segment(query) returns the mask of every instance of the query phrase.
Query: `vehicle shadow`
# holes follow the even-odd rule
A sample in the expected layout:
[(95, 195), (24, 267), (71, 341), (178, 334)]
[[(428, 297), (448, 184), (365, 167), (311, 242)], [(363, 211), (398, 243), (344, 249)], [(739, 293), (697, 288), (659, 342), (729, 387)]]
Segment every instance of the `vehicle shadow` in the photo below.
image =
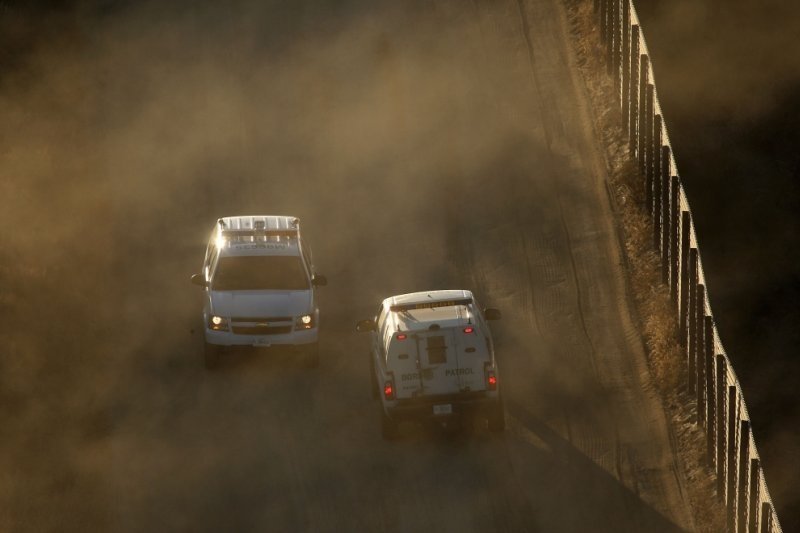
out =
[[(509, 415), (539, 439), (544, 446), (524, 451), (532, 456), (540, 455), (537, 483), (545, 483), (536, 493), (542, 497), (537, 506), (541, 512), (540, 519), (546, 526), (543, 530), (550, 531), (678, 532), (686, 531), (656, 509), (619, 479), (593, 461), (520, 403), (507, 399), (506, 408)], [(634, 480), (632, 485), (637, 486), (638, 482)]]

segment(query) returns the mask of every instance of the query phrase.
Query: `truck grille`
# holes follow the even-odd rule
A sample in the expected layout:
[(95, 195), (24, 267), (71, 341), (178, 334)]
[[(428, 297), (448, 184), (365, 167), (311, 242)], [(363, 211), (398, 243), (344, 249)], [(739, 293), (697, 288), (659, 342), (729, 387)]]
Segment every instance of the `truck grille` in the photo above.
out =
[(234, 334), (265, 335), (273, 335), (286, 334), (291, 332), (291, 325), (281, 326), (262, 326), (258, 325), (250, 326), (241, 326), (233, 325), (232, 330)]
[(293, 321), (293, 317), (231, 317), (231, 322), (238, 323), (255, 323), (266, 322), (270, 323), (279, 322), (289, 322)]

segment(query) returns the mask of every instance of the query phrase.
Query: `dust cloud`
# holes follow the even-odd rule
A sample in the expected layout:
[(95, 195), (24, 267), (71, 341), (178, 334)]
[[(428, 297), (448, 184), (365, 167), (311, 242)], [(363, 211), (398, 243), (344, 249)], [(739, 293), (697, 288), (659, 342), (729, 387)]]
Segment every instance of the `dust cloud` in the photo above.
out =
[[(691, 113), (700, 121), (723, 117), (735, 121), (746, 121), (772, 111), (800, 81), (800, 46), (794, 36), (800, 33), (800, 14), (795, 3), (776, 0), (761, 2), (706, 0), (702, 1), (682, 0), (675, 1), (641, 0), (635, 3), (644, 20), (644, 29), (654, 58), (659, 88), (670, 94), (692, 95), (681, 107), (691, 106)], [(664, 46), (660, 43), (682, 43), (678, 46)]]
[[(486, 106), (487, 85), (509, 83), (508, 93), (521, 92), (479, 53), (473, 65), (449, 61), (448, 41), (438, 38), (443, 30), (430, 3), (420, 3), (417, 10), (375, 6), (372, 2), (100, 2), (1, 4), (0, 17), (5, 30), (0, 81), (0, 294), (3, 352), (0, 362), (0, 472), (0, 530), (88, 530), (195, 529), (195, 517), (204, 513), (208, 530), (251, 530), (279, 520), (303, 528), (303, 521), (276, 504), (248, 501), (266, 484), (230, 462), (230, 456), (245, 455), (261, 470), (290, 468), (268, 461), (308, 437), (297, 420), (325, 401), (321, 393), (351, 395), (367, 383), (366, 372), (314, 389), (303, 374), (275, 366), (251, 374), (233, 371), (209, 378), (200, 370), (198, 316), (200, 297), (187, 278), (199, 269), (207, 233), (216, 217), (240, 213), (276, 213), (298, 215), (315, 250), (317, 267), (333, 281), (327, 297), (330, 346), (339, 346), (336, 335), (389, 294), (431, 287), (460, 286), (464, 280), (452, 255), (453, 189), (469, 168), (489, 168), (507, 143), (531, 128), (519, 110)], [(340, 429), (352, 415), (342, 406), (330, 420), (319, 422), (341, 452), (358, 461)], [(477, 204), (492, 197), (478, 175), (457, 197)], [(264, 405), (263, 390), (284, 388), (303, 400)], [(422, 281), (413, 274), (418, 264), (443, 265)], [(318, 458), (307, 468), (332, 469)], [(284, 435), (267, 445), (260, 435)]]

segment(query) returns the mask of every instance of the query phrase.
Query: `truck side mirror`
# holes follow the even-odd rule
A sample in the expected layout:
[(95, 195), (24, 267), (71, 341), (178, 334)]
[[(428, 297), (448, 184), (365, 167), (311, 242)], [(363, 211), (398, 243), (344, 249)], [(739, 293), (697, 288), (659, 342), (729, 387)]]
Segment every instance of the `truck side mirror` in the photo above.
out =
[(485, 308), (484, 313), (485, 319), (490, 321), (493, 320), (497, 320), (501, 319), (501, 313), (499, 309), (493, 308)]
[(376, 330), (376, 325), (374, 321), (368, 319), (366, 320), (362, 320), (357, 323), (356, 327), (356, 331), (361, 332), (367, 332)]
[(207, 283), (203, 275), (201, 274), (195, 274), (191, 276), (191, 283), (202, 287), (207, 287)]
[(312, 284), (315, 286), (326, 286), (328, 282), (327, 283), (327, 278), (323, 275), (319, 274), (316, 274), (312, 275)]

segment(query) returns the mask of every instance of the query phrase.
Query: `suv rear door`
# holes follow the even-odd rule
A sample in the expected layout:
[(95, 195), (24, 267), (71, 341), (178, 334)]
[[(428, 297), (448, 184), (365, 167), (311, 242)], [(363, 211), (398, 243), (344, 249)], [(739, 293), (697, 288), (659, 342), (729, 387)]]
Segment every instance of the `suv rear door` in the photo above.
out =
[(425, 395), (440, 395), (457, 393), (461, 391), (459, 362), (454, 332), (452, 329), (445, 329), (418, 333), (414, 337), (417, 348), (422, 388)]
[(463, 391), (478, 391), (485, 390), (485, 364), (489, 359), (486, 337), (475, 327), (468, 334), (459, 327), (438, 330), (396, 335), (392, 340), (389, 349), (387, 367), (395, 375), (398, 398), (410, 398), (431, 395), (456, 394)]
[(471, 324), (465, 327), (454, 330), (455, 350), (458, 360), (458, 370), (459, 386), (462, 391), (481, 391), (486, 389), (486, 380), (485, 371), (486, 365), (490, 360), (490, 355), (488, 339), (479, 328)]

